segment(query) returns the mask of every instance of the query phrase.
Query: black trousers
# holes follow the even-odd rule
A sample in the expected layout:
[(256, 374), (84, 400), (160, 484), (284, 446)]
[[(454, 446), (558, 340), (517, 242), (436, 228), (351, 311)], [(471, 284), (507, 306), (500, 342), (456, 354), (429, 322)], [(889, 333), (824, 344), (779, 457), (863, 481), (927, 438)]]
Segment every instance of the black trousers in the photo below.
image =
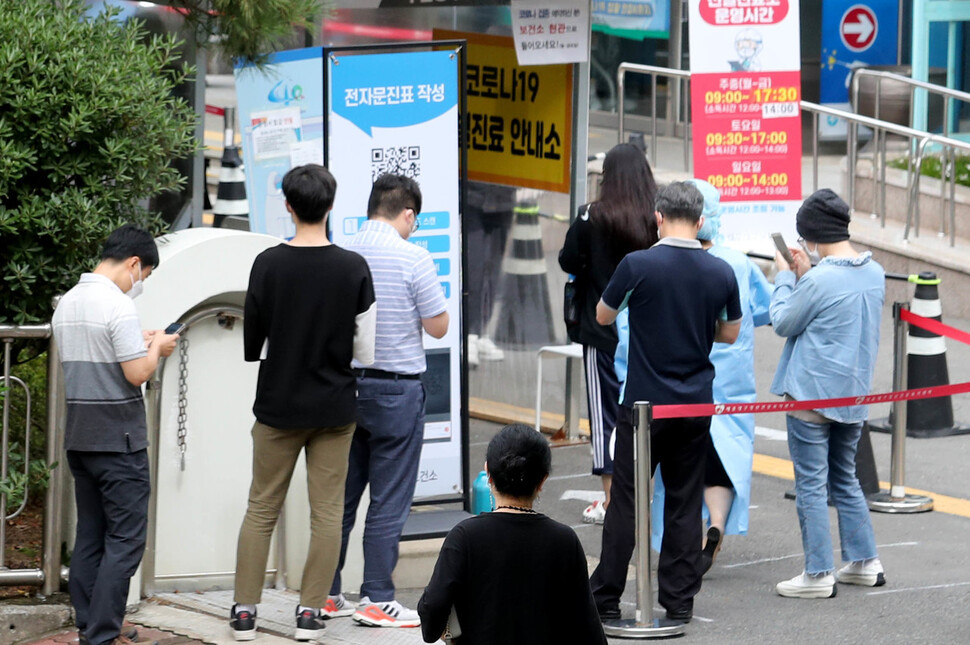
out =
[[(659, 463), (665, 486), (664, 534), (658, 565), (658, 601), (668, 612), (692, 611), (694, 598), (701, 586), (700, 560), (702, 537), (701, 521), (706, 453), (711, 417), (690, 418), (654, 420), (651, 426), (651, 471), (655, 470)], [(635, 545), (634, 435), (633, 409), (622, 405), (618, 412), (611, 498), (604, 522), (600, 563), (589, 580), (597, 607), (601, 610), (617, 610), (626, 582), (627, 570)]]
[(464, 318), (469, 334), (481, 335), (486, 331), (496, 303), (501, 296), (502, 276), (502, 262), (512, 221), (513, 214), (512, 210), (497, 212), (484, 212), (481, 208), (466, 204), (463, 216), (464, 234), (467, 238), (467, 276), (466, 285), (468, 290), (467, 309)]
[(86, 636), (91, 645), (109, 643), (119, 635), (124, 617), (130, 579), (141, 561), (145, 546), (150, 483), (147, 450), (132, 453), (115, 453), (68, 451), (67, 458), (74, 478), (77, 513), (76, 542), (70, 565), (69, 589), (78, 631)]

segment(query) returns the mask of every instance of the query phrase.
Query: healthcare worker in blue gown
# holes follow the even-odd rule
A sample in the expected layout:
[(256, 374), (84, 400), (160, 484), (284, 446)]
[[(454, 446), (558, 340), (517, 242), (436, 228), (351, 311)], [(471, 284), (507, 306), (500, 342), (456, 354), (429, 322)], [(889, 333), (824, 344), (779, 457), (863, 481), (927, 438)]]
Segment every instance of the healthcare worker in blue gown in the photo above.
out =
[[(756, 390), (754, 371), (754, 327), (770, 323), (769, 310), (772, 288), (760, 268), (743, 253), (717, 243), (721, 217), (720, 196), (716, 188), (706, 181), (695, 179), (691, 180), (704, 196), (704, 224), (697, 237), (708, 252), (726, 261), (735, 271), (744, 313), (738, 338), (733, 345), (714, 343), (710, 357), (715, 369), (713, 391), (715, 403), (755, 402)], [(754, 415), (713, 416), (710, 432), (712, 443), (708, 453), (705, 481), (705, 519), (705, 542), (701, 563), (704, 573), (711, 568), (725, 534), (746, 535), (747, 529), (754, 442)], [(616, 320), (619, 342), (616, 353), (615, 371), (621, 383), (621, 400), (627, 372), (627, 357), (629, 338), (628, 314), (625, 309)], [(652, 506), (652, 543), (654, 550), (660, 550), (663, 526), (664, 488), (661, 475), (657, 471)]]

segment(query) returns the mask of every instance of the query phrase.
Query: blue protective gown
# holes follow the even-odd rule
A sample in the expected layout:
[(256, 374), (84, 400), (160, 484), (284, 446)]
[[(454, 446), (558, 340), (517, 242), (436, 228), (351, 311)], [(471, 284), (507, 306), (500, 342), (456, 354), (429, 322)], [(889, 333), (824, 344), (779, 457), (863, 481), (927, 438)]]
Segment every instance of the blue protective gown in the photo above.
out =
[[(727, 262), (735, 272), (744, 313), (738, 338), (734, 344), (714, 343), (710, 357), (715, 369), (713, 396), (715, 403), (753, 402), (757, 398), (754, 371), (754, 327), (770, 323), (769, 311), (772, 288), (760, 268), (741, 252), (721, 245), (714, 245), (707, 251)], [(726, 415), (712, 417), (711, 433), (716, 450), (735, 490), (735, 495), (727, 520), (725, 534), (743, 534), (747, 533), (754, 440), (754, 415)], [(663, 528), (664, 486), (658, 469), (656, 476), (652, 511), (652, 544), (655, 550), (660, 550)], [(625, 384), (629, 338), (628, 315), (624, 310), (617, 320), (619, 339), (616, 355), (615, 368), (621, 383)]]

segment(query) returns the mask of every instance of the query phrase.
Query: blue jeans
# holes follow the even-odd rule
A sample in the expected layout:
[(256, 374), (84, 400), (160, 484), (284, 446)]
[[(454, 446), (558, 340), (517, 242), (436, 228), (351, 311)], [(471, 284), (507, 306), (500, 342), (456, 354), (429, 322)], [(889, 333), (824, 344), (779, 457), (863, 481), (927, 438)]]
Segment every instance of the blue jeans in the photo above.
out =
[(370, 501), (365, 522), (363, 538), (364, 572), (360, 593), (375, 602), (394, 600), (395, 589), (391, 576), (398, 559), (398, 545), (403, 527), (408, 517), (415, 489), (423, 440), (425, 393), (421, 380), (394, 380), (363, 377), (357, 380), (358, 402), (358, 421), (351, 447), (346, 485), (339, 565), (330, 592), (333, 596), (341, 592), (341, 571), (345, 561), (349, 535), (354, 525), (358, 506), (366, 485), (370, 483)]
[(805, 571), (810, 574), (832, 573), (834, 568), (827, 499), (830, 495), (838, 515), (842, 560), (848, 563), (877, 557), (874, 534), (867, 504), (856, 475), (855, 458), (863, 423), (846, 424), (840, 423), (817, 424), (787, 416), (789, 448), (795, 471), (796, 505), (805, 555)]

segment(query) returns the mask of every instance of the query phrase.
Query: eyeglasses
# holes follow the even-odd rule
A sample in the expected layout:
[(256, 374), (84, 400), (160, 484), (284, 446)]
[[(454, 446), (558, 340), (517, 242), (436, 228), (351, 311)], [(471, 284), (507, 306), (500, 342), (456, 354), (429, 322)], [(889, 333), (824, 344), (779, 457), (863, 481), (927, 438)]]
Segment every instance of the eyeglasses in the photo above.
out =
[(412, 206), (406, 207), (411, 210), (413, 214), (414, 218), (414, 222), (412, 226), (411, 233), (417, 232), (420, 227), (420, 221), (418, 215), (418, 211)]

